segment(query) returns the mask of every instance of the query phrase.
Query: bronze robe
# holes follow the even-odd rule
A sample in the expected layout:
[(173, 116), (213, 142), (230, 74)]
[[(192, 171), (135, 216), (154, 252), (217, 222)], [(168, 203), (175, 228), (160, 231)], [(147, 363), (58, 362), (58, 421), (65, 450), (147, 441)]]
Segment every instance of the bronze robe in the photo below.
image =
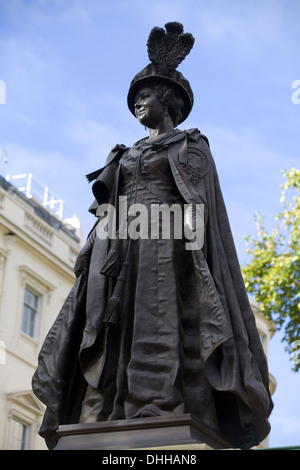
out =
[[(248, 448), (257, 444), (266, 437), (270, 429), (268, 418), (272, 408), (267, 364), (243, 281), (216, 170), (207, 139), (196, 128), (188, 131), (175, 131), (148, 146), (145, 138), (130, 149), (120, 145), (113, 149), (104, 168), (88, 176), (89, 180), (97, 179), (92, 186), (95, 200), (89, 211), (96, 213), (99, 205), (108, 202), (117, 207), (120, 194), (135, 198), (132, 202), (142, 203), (149, 208), (154, 203), (204, 205), (205, 234), (203, 248), (196, 250), (185, 250), (185, 239), (144, 239), (119, 241), (98, 238), (96, 223), (78, 257), (75, 267), (77, 279), (40, 352), (38, 366), (33, 378), (33, 391), (47, 407), (40, 433), (45, 438), (49, 448), (55, 447), (57, 440), (56, 430), (60, 424), (153, 416), (169, 413), (190, 413), (222, 436), (235, 447)], [(118, 310), (109, 307), (118, 296), (121, 303)], [(126, 260), (126, 280), (122, 279), (122, 264)], [(119, 284), (124, 289), (117, 293)]]

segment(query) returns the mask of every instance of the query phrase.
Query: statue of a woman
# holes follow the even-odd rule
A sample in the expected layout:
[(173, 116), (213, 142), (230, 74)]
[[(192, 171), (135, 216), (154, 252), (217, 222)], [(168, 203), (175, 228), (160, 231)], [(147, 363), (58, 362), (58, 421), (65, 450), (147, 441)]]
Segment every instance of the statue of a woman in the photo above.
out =
[[(55, 446), (57, 439), (56, 431), (59, 425), (66, 424), (160, 416), (172, 413), (190, 413), (215, 432), (220, 434), (235, 447), (252, 447), (265, 438), (269, 431), (268, 417), (272, 408), (268, 385), (269, 380), (266, 360), (244, 286), (214, 163), (207, 138), (196, 129), (182, 131), (175, 128), (189, 115), (193, 105), (193, 94), (188, 81), (175, 69), (193, 47), (194, 39), (179, 23), (167, 23), (164, 28), (153, 28), (147, 44), (151, 63), (134, 77), (127, 97), (129, 108), (141, 124), (149, 129), (149, 137), (139, 141), (130, 148), (118, 144), (112, 151), (104, 168), (87, 176), (92, 181), (95, 200), (90, 209), (97, 217), (97, 221), (79, 255), (75, 266), (76, 282), (43, 345), (33, 380), (33, 390), (47, 408), (40, 432), (50, 448)], [(103, 230), (112, 220), (114, 230)], [(113, 218), (106, 217), (111, 207)]]

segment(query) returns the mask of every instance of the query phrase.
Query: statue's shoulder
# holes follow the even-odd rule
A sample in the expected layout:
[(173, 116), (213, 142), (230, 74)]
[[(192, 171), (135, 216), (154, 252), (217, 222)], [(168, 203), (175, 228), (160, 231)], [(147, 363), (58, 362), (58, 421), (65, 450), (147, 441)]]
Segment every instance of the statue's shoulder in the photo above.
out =
[(107, 166), (114, 162), (117, 162), (119, 158), (123, 155), (124, 152), (128, 150), (128, 149), (129, 148), (122, 144), (118, 144), (113, 147), (113, 148), (107, 157), (105, 165), (99, 169), (93, 172), (86, 175), (88, 182), (90, 182), (97, 179), (101, 174)]
[(179, 168), (189, 175), (189, 178), (192, 184), (195, 185), (206, 176), (211, 166), (211, 155), (209, 147), (209, 142), (206, 136), (201, 133), (199, 129), (196, 128), (183, 131), (187, 137), (187, 144), (184, 151), (179, 152), (178, 159), (178, 164)]
[(198, 142), (200, 145), (204, 143), (203, 142), (209, 147), (209, 141), (206, 135), (202, 134), (200, 130), (197, 128), (193, 128), (191, 129), (190, 129), (183, 131), (187, 136), (189, 142), (194, 142), (194, 143)]

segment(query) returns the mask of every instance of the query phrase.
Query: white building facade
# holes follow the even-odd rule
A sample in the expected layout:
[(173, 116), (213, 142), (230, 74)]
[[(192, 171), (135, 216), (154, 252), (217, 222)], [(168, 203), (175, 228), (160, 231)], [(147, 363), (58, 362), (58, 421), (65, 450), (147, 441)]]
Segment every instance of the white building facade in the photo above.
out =
[(31, 379), (37, 364), (38, 354), (46, 335), (58, 313), (74, 282), (73, 266), (82, 243), (82, 238), (75, 229), (63, 222), (35, 198), (18, 191), (16, 187), (0, 176), (0, 449), (45, 449), (44, 440), (37, 434), (44, 412), (44, 407), (31, 391)]

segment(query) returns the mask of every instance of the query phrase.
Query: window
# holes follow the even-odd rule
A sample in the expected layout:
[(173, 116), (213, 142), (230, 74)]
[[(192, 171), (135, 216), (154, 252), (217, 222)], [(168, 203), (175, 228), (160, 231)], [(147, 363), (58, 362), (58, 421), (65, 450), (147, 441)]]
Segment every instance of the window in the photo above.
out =
[(29, 426), (14, 418), (12, 418), (11, 425), (10, 448), (10, 450), (24, 450), (28, 449)]
[(33, 292), (27, 287), (25, 289), (23, 309), (22, 326), (22, 332), (34, 339), (36, 338), (38, 318), (40, 302), (40, 297)]
[(51, 294), (54, 290), (55, 286), (51, 284), (39, 274), (35, 272), (27, 266), (21, 265), (19, 267), (20, 281), (20, 295), (18, 323), (18, 330), (23, 333), (21, 336), (22, 342), (35, 347), (37, 344), (39, 330), (42, 326), (41, 323), (42, 314), (46, 304), (50, 302)]
[(0, 449), (9, 450), (31, 450), (45, 447), (43, 442), (36, 441), (37, 433), (40, 427), (41, 421), (45, 411), (45, 408), (31, 390), (27, 390), (6, 394), (6, 405), (5, 405), (7, 412), (1, 418), (1, 425), (4, 424), (5, 428), (3, 439), (3, 445), (0, 441)]

